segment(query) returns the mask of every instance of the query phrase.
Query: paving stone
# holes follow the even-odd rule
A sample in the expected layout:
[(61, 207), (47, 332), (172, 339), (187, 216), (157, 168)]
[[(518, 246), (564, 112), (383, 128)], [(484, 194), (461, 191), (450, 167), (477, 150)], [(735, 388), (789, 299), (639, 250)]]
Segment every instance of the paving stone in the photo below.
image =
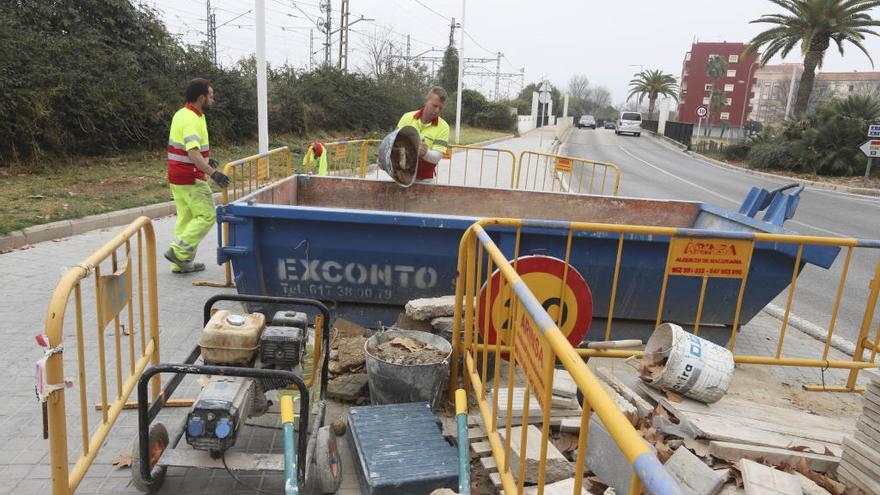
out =
[(704, 463), (686, 448), (680, 447), (675, 451), (670, 459), (666, 462), (665, 466), (670, 475), (677, 479), (683, 490), (690, 495), (715, 495), (721, 488), (729, 477), (729, 469), (718, 471), (712, 469)]
[(329, 381), (328, 392), (328, 397), (348, 402), (353, 402), (363, 395), (364, 390), (367, 386), (368, 378), (366, 373), (357, 373), (353, 374), (341, 375)]
[(632, 480), (633, 472), (631, 465), (612, 438), (596, 414), (593, 413), (590, 420), (586, 464), (587, 469), (591, 471), (604, 483), (614, 488), (617, 493), (630, 494), (630, 484)]
[(795, 476), (744, 458), (740, 464), (746, 495), (802, 495), (802, 489), (799, 482)]
[(452, 295), (433, 298), (426, 298), (411, 300), (406, 305), (406, 314), (411, 318), (422, 321), (445, 316), (452, 316), (454, 312), (455, 296)]
[[(525, 453), (521, 453), (521, 444), (522, 426), (511, 427), (511, 471), (519, 473), (520, 459), (525, 458), (525, 482), (530, 483), (537, 483), (541, 444), (541, 430), (533, 425), (528, 425)], [(574, 467), (552, 443), (548, 443), (547, 448), (545, 472), (545, 483), (551, 483), (571, 477), (574, 473)]]

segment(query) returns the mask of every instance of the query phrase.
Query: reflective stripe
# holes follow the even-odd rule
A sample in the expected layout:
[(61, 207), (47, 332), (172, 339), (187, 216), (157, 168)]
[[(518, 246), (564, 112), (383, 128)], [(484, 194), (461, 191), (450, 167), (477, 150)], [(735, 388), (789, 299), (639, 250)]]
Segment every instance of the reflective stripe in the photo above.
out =
[(204, 152), (209, 150), (209, 145), (205, 144), (207, 145), (204, 145), (200, 146), (200, 151)]
[(434, 140), (433, 143), (435, 145), (447, 147), (449, 143), (447, 141), (441, 140)]
[(199, 141), (198, 140), (200, 139), (198, 135), (194, 134), (192, 135), (191, 135), (184, 137), (184, 143), (187, 143), (193, 140)]
[(185, 147), (183, 143), (179, 143), (172, 140), (168, 140), (168, 145), (172, 147), (177, 149), (184, 150), (185, 152)]
[(167, 155), (169, 162), (180, 162), (190, 164), (194, 164), (194, 161), (188, 156), (169, 153)]

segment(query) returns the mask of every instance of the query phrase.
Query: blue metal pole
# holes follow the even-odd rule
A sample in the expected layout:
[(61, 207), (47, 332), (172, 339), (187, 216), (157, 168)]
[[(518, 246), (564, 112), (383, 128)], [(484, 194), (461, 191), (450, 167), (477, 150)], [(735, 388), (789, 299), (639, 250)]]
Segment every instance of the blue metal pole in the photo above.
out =
[(470, 474), (470, 461), (468, 431), (467, 420), (467, 401), (466, 392), (462, 389), (457, 389), (455, 397), (457, 418), (458, 436), (459, 470), (459, 486), (458, 493), (461, 495), (470, 495), (471, 491)]
[(282, 426), (283, 431), (284, 447), (285, 490), (285, 495), (298, 495), (298, 490), (296, 448), (296, 434), (294, 428), (293, 400), (291, 396), (287, 395), (283, 395), (280, 402)]

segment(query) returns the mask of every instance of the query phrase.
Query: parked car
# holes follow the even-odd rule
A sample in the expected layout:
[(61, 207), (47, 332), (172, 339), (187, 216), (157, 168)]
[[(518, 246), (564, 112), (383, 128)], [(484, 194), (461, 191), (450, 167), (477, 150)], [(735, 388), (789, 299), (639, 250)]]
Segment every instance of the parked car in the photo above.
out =
[(578, 128), (589, 127), (596, 130), (596, 121), (592, 115), (585, 115), (580, 117), (577, 126)]
[(604, 129), (615, 129), (615, 124), (613, 121), (609, 120), (604, 122)]
[(640, 112), (621, 112), (615, 131), (615, 134), (619, 135), (625, 133), (630, 133), (637, 137), (640, 136), (642, 116)]

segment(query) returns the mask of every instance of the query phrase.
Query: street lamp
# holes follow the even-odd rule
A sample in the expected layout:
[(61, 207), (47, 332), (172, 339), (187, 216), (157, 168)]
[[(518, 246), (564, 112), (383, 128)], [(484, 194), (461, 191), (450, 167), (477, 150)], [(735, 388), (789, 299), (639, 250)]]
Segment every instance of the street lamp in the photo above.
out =
[(740, 123), (741, 133), (745, 138), (745, 129), (744, 125), (746, 104), (751, 98), (751, 76), (752, 70), (758, 61), (757, 58), (751, 64), (747, 73), (746, 84), (746, 91), (745, 95), (742, 109), (741, 114), (741, 121)]

